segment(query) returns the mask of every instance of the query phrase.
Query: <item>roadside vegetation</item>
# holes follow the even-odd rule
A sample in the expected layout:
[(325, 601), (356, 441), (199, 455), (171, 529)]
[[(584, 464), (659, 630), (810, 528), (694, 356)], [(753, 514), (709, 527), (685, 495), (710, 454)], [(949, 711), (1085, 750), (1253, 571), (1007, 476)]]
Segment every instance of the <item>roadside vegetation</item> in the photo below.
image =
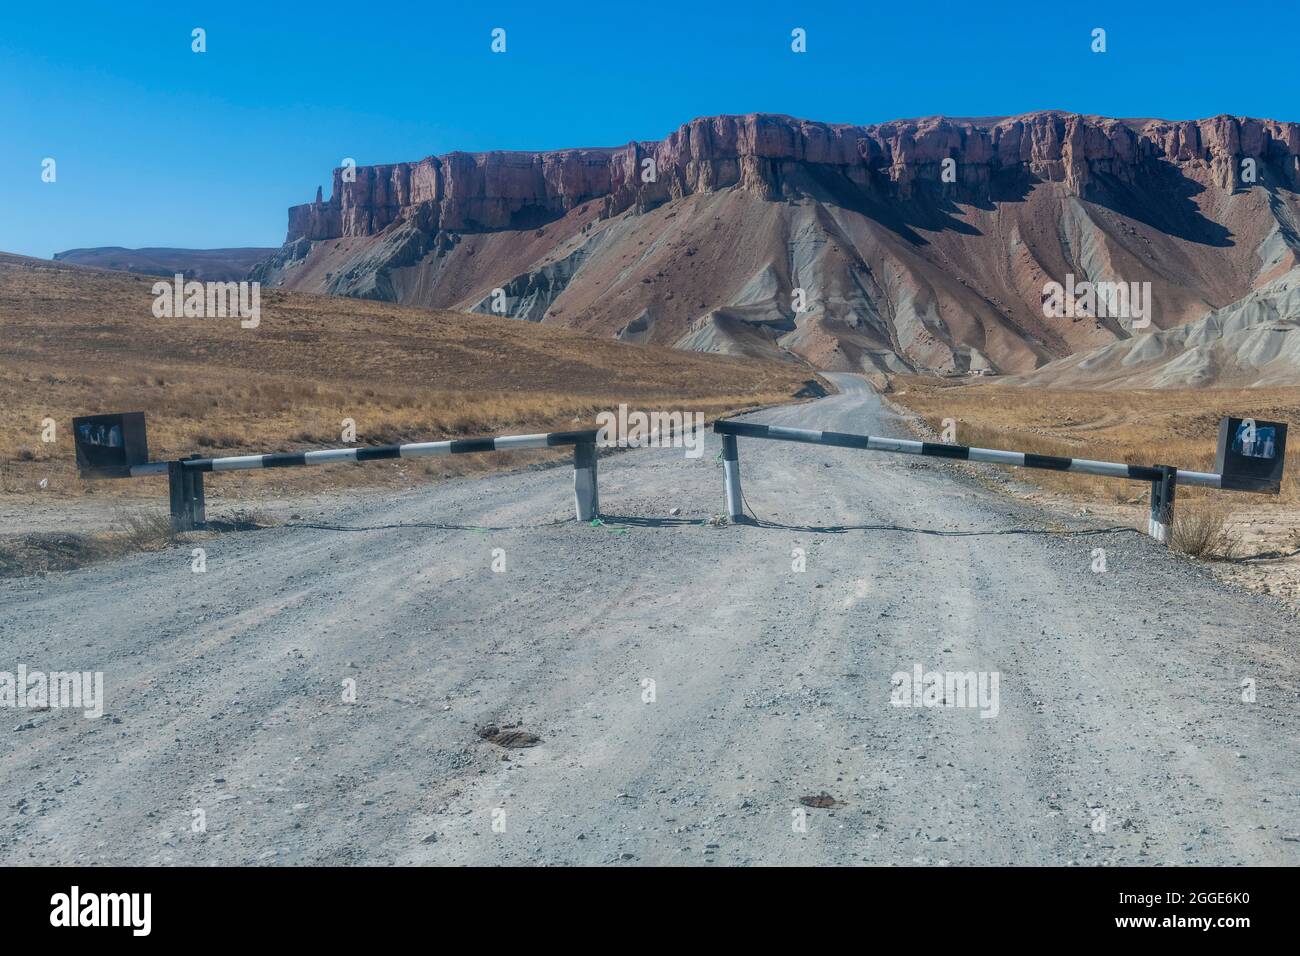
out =
[(169, 513), (164, 509), (117, 509), (110, 529), (92, 533), (33, 533), (0, 535), (0, 578), (72, 570), (100, 561), (143, 552), (159, 551), (178, 544), (205, 540), (223, 532), (253, 530), (274, 525), (277, 521), (264, 513), (238, 510), (228, 516), (210, 519), (204, 530), (178, 534), (172, 530)]
[[(904, 375), (890, 381), (889, 400), (916, 413), (934, 432), (943, 433), (946, 418), (955, 422), (957, 444), (1148, 465), (1169, 464), (1188, 470), (1213, 471), (1219, 419), (1227, 414), (1300, 424), (1300, 388), (1234, 389), (1085, 390), (1024, 388), (985, 381), (944, 381)], [(1266, 515), (1269, 520), (1300, 523), (1300, 437), (1292, 437), (1280, 496), (1267, 496), (1179, 486), (1172, 545), (1192, 557), (1232, 561), (1251, 552), (1244, 541), (1244, 524)], [(1145, 505), (1150, 490), (1142, 483), (1050, 471), (1016, 469), (1016, 480), (1084, 502)], [(1145, 528), (1146, 511), (1139, 511), (1135, 523)]]

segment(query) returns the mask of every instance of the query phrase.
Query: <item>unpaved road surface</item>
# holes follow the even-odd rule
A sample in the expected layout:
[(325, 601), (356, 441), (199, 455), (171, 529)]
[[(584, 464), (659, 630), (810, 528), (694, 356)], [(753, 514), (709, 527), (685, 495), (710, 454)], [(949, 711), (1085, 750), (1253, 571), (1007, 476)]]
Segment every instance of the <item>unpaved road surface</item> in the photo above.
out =
[[(551, 469), (457, 481), (340, 508), (323, 528), (303, 523), (227, 535), (64, 574), (0, 582), (0, 669), (102, 670), (107, 704), (98, 721), (62, 710), (10, 710), (0, 731), (0, 863), (795, 864), (1300, 863), (1300, 659), (1295, 616), (1268, 598), (1232, 590), (1133, 532), (1086, 533), (1097, 524), (1035, 512), (984, 490), (944, 461), (741, 439), (745, 496), (765, 526), (712, 528), (703, 522), (725, 508), (713, 435), (704, 457), (688, 461), (680, 450), (640, 449), (603, 458), (599, 478), (605, 526), (579, 526), (571, 518), (571, 470)], [(845, 375), (842, 395), (753, 415), (755, 421), (848, 431), (902, 434), (876, 396)], [(927, 670), (998, 675), (998, 707), (892, 707), (892, 674)], [(475, 734), (487, 722), (540, 736), (533, 748), (506, 749)], [(800, 798), (826, 793), (837, 806), (804, 808)], [(192, 547), (206, 548), (206, 572), (192, 572)], [(1094, 549), (1105, 549), (1106, 571), (1094, 572)]]

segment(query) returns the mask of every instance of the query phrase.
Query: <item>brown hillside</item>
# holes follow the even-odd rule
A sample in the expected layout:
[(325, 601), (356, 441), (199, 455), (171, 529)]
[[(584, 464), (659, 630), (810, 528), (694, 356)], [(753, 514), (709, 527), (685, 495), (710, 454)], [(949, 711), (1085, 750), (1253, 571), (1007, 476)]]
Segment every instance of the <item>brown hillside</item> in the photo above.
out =
[[(596, 412), (625, 402), (635, 408), (703, 411), (711, 415), (742, 407), (788, 400), (813, 376), (807, 369), (780, 363), (694, 354), (585, 337), (580, 333), (499, 318), (425, 310), (383, 303), (264, 290), (260, 327), (242, 330), (237, 319), (156, 319), (151, 312), (153, 279), (0, 255), (0, 336), (5, 344), (0, 369), (0, 491), (33, 492), (41, 478), (49, 480), (45, 495), (79, 494), (89, 486), (77, 479), (68, 426), (73, 415), (138, 409), (147, 412), (151, 456), (157, 460), (196, 452), (220, 455), (339, 446), (342, 419), (353, 418), (360, 443), (426, 440), (455, 436), (591, 427)], [(448, 474), (455, 470), (517, 465), (547, 453), (503, 455), (296, 470), (292, 477), (265, 471), (246, 478), (300, 490), (336, 484), (373, 484)], [(95, 483), (97, 493), (139, 492), (140, 481)], [(50, 416), (59, 424), (57, 444), (41, 443), (41, 421)]]

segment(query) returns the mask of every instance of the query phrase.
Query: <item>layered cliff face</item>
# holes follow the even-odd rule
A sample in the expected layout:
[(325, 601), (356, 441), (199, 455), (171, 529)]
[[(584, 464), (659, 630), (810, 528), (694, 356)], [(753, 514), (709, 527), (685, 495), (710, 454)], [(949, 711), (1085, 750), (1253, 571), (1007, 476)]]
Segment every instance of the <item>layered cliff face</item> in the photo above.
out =
[(1295, 265), (1300, 242), (1300, 125), (1226, 116), (1197, 121), (1119, 120), (1045, 112), (989, 120), (923, 119), (856, 128), (761, 114), (697, 119), (658, 142), (538, 153), (456, 153), (409, 163), (335, 170), (331, 199), (291, 208), (286, 246), (259, 269), (260, 279), (293, 288), (481, 311), (497, 308), (521, 318), (567, 324), (602, 334), (689, 348), (797, 356), (826, 368), (1026, 371), (1055, 358), (1133, 335), (1132, 324), (1106, 316), (1045, 318), (1042, 307), (1044, 285), (1067, 280), (1150, 282), (1153, 327), (1176, 326), (1232, 302)]

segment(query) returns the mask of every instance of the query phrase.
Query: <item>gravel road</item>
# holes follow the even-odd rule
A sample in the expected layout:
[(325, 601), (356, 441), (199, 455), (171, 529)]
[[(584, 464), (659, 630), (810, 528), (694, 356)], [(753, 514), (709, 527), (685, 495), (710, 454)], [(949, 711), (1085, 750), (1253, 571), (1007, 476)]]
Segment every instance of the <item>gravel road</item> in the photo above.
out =
[[(0, 581), (0, 669), (102, 671), (106, 701), (100, 720), (66, 710), (10, 710), (0, 728), (0, 863), (19, 864), (1234, 864), (1300, 864), (1300, 623), (1270, 598), (1232, 590), (1137, 534), (1037, 512), (985, 490), (947, 461), (741, 439), (743, 489), (762, 526), (711, 527), (706, 520), (724, 510), (718, 444), (711, 434), (704, 458), (686, 459), (681, 450), (639, 449), (601, 459), (602, 526), (571, 522), (571, 470), (543, 469), (442, 484), (341, 507), (324, 522), (229, 534), (64, 574)], [(836, 376), (841, 395), (751, 415), (753, 421), (846, 431), (904, 434), (878, 397), (852, 376)], [(988, 675), (983, 706), (892, 706), (892, 674), (931, 671)], [(488, 724), (510, 731), (541, 737), (531, 748), (504, 747), (475, 732)], [(193, 572), (191, 550), (206, 549), (206, 572)], [(825, 795), (834, 806), (805, 806), (800, 799)]]

